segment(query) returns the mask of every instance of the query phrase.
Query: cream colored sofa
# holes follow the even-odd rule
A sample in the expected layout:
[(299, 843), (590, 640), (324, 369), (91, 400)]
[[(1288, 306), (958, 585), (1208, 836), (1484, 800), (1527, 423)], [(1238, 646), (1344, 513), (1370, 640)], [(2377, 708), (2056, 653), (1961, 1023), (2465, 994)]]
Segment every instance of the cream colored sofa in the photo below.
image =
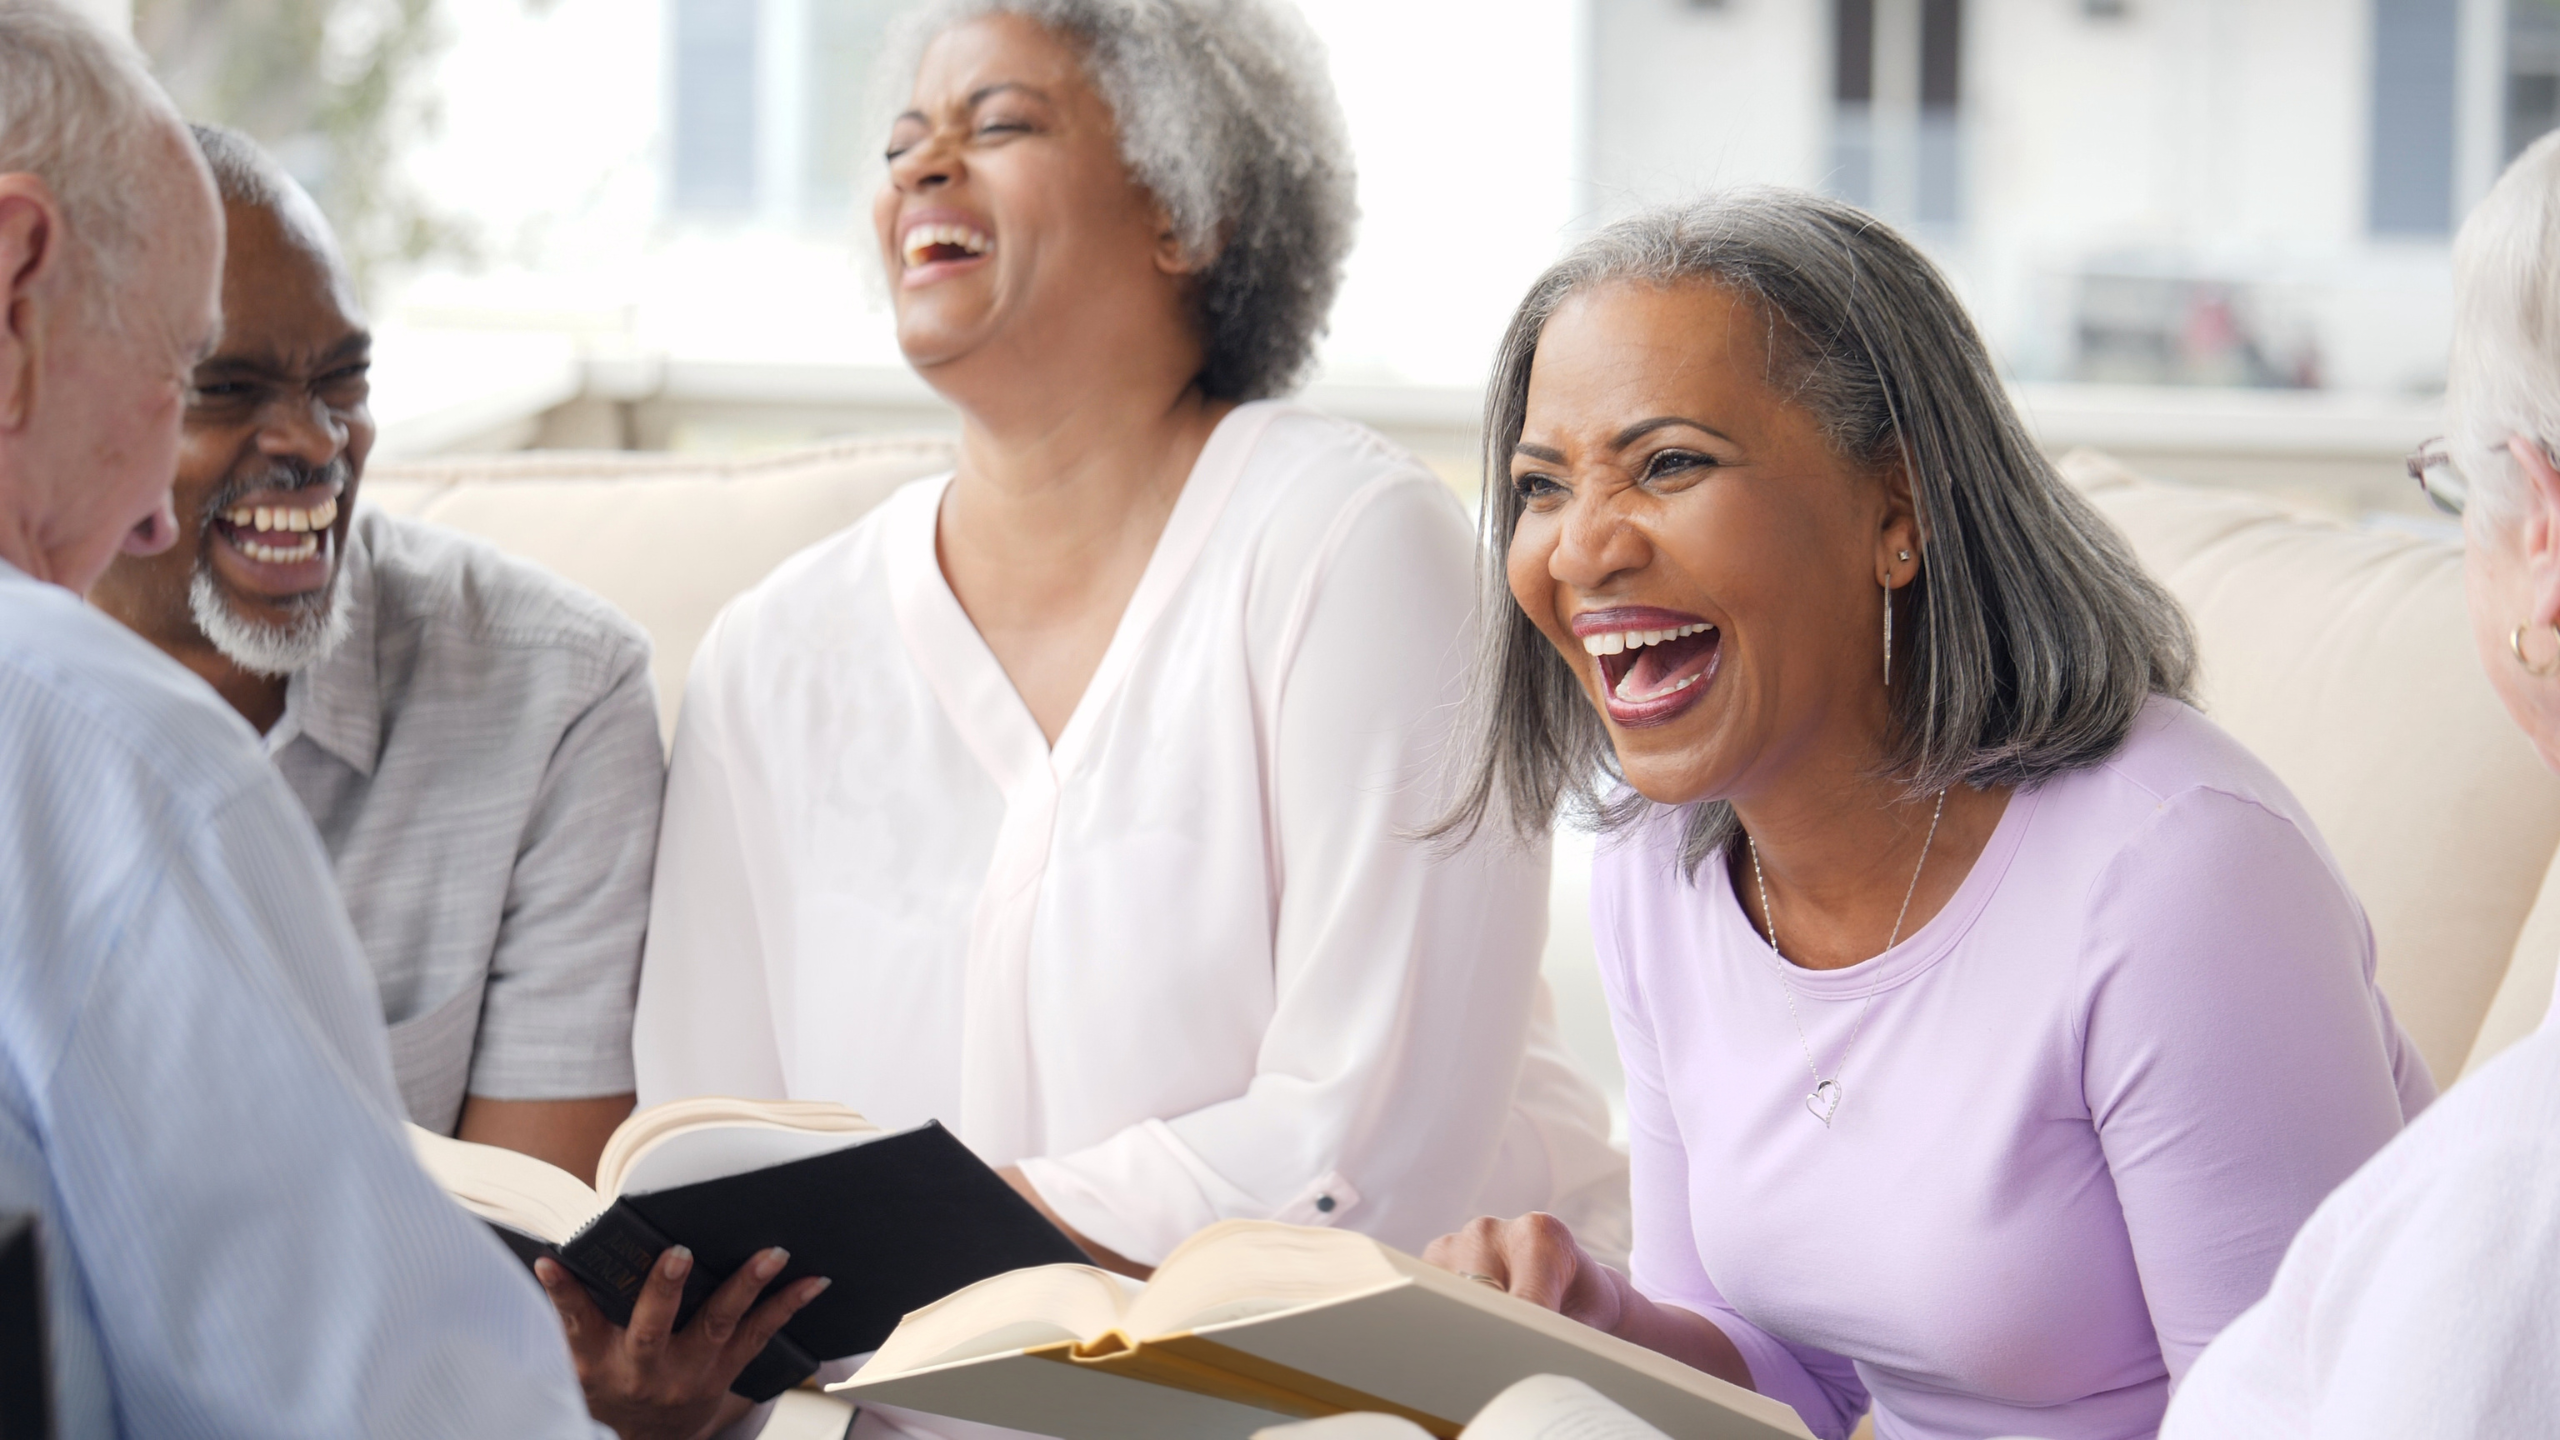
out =
[[(2531, 1030), (2548, 1006), (2560, 943), (2560, 788), (2506, 719), (2478, 668), (2464, 615), (2459, 549), (2445, 543), (2305, 518), (2243, 494), (2143, 481), (2090, 451), (2067, 458), (2065, 470), (2128, 535), (2144, 561), (2190, 608), (2203, 642), (2205, 709), (2273, 765), (2314, 814), (2373, 920), (2386, 990), (2442, 1082)], [(852, 522), (901, 482), (949, 467), (949, 442), (930, 438), (857, 439), (747, 462), (554, 452), (380, 468), (364, 482), (365, 501), (477, 534), (598, 591), (634, 616), (653, 634), (663, 722), (673, 726), (686, 665), (720, 604), (793, 552)], [(1549, 965), (1571, 1040), (1604, 1072), (1615, 1072), (1592, 978), (1580, 875), (1560, 872)]]

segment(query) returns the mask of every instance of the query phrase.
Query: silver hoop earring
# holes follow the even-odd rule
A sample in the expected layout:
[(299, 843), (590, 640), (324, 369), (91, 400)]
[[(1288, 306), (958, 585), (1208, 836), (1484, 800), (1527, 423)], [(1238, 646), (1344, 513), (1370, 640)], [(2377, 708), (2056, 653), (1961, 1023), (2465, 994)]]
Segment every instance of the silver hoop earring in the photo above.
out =
[[(2560, 673), (2560, 651), (2556, 651), (2552, 659), (2539, 665), (2531, 661), (2526, 654), (2524, 643), (2528, 631), (2533, 628), (2530, 624), (2519, 623), (2510, 634), (2510, 647), (2517, 661), (2526, 673), (2537, 678), (2547, 678)], [(2551, 623), (2545, 626), (2553, 631), (2556, 642), (2560, 642), (2560, 623)]]

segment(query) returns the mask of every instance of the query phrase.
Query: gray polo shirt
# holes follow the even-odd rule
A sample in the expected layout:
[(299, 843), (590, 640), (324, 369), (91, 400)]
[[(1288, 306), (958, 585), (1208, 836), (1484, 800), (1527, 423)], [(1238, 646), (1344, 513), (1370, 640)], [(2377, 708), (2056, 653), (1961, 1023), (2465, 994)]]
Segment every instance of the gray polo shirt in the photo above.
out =
[(527, 1101), (625, 1094), (633, 1089), (630, 1032), (664, 776), (645, 633), (602, 599), (475, 539), (363, 507), (351, 525), (341, 579), (352, 607), (352, 633), (328, 658), (291, 676), (285, 714), (267, 737), (267, 751), (317, 826), (377, 984), (403, 1101), (417, 1124), (450, 1134), (466, 1094)]

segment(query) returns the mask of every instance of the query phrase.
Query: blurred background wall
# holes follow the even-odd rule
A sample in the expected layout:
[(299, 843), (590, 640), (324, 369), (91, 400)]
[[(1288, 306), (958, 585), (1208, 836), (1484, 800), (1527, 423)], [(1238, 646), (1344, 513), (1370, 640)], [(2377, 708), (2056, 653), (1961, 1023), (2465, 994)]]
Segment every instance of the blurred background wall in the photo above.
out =
[[(1919, 237), (1958, 283), (2048, 444), (2103, 443), (2157, 472), (2252, 486), (2331, 512), (2415, 524), (2396, 459), (2434, 424), (2447, 326), (2449, 235), (2508, 158), (2560, 119), (2560, 4), (2545, 0), (1303, 0), (1330, 51), (1359, 152), (1364, 222), (1316, 398), (1397, 434), (1467, 488), (1483, 362), (1519, 290), (1577, 234), (1637, 206), (1743, 182), (1811, 186), (1860, 202)], [(866, 90), (878, 41), (899, 0), (131, 0), (134, 30), (185, 107), (255, 132), (310, 184), (346, 234), (385, 334), (378, 391), (395, 453), (540, 444), (738, 451), (856, 430), (950, 425), (950, 416), (899, 364), (861, 229), (877, 147)]]

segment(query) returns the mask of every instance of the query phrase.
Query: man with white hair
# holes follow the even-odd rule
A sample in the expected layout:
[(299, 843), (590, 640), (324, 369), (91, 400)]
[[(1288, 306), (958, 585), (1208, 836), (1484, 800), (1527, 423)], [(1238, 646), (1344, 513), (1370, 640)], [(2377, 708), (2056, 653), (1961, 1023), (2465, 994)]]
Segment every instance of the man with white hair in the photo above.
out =
[(227, 234), (220, 342), (195, 371), (175, 476), (176, 543), (160, 555), (119, 557), (90, 598), (204, 679), (251, 724), (318, 830), (373, 972), (404, 1108), (425, 1129), (528, 1152), (585, 1178), (632, 1102), (631, 1026), (664, 772), (644, 631), (599, 598), (466, 536), (356, 504), (376, 430), (369, 409), (370, 334), (328, 224), (303, 190), (244, 135), (203, 125), (194, 132), (222, 201)]
[[(42, 1217), (54, 1424), (61, 1435), (596, 1437), (553, 1309), (495, 1238), (436, 1189), (408, 1156), (378, 1011), (318, 841), (246, 726), (179, 667), (80, 599), (119, 550), (146, 555), (171, 543), (170, 482), (190, 373), (215, 343), (222, 232), (213, 189), (184, 129), (131, 50), (53, 0), (0, 0), (0, 1208)], [(650, 1330), (653, 1394), (716, 1392), (780, 1321), (773, 1301), (738, 1323), (753, 1288), (732, 1285), (703, 1310), (726, 1317), (718, 1345)], [(625, 1435), (698, 1432), (672, 1405), (637, 1405)]]
[[(2560, 1034), (2547, 1019), (2542, 1031), (2464, 1079), (2329, 1196), (2295, 1237), (2264, 1299), (2233, 1321), (2190, 1367), (2164, 1418), (2162, 1440), (2239, 1436), (2318, 1436), (2325, 1440), (2397, 1440), (2418, 1435), (2520, 1440), (2560, 1433)], [(2447, 397), (2450, 437), (2413, 455), (2410, 468), (2437, 506), (2464, 518), (2466, 593), (2477, 647), (2491, 684), (2550, 769), (2560, 770), (2560, 399), (2560, 135), (2550, 135), (2520, 155), (2465, 224), (2454, 248), (2455, 325)]]

